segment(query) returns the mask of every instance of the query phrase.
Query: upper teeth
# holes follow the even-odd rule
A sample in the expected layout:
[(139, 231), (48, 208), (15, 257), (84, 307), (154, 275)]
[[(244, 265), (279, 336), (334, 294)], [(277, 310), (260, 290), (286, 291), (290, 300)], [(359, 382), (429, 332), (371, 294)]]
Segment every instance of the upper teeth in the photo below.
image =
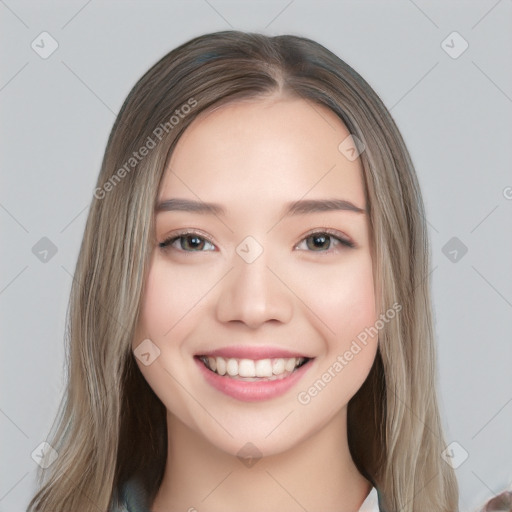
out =
[(202, 357), (203, 360), (211, 370), (221, 375), (225, 375), (226, 373), (230, 376), (251, 377), (271, 377), (274, 375), (281, 375), (286, 371), (291, 372), (306, 359), (304, 358), (280, 358), (255, 360), (249, 359), (240, 359), (217, 357)]

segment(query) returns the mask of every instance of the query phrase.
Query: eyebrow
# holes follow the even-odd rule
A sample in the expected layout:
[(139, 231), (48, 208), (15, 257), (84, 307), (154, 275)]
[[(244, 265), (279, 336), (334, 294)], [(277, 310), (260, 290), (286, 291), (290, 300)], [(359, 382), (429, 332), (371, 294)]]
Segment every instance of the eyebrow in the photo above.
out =
[[(346, 200), (340, 199), (327, 199), (323, 200), (300, 200), (292, 202), (286, 204), (281, 217), (291, 216), (330, 211), (350, 211), (358, 213), (366, 213), (366, 209), (363, 209)], [(173, 198), (160, 201), (155, 208), (155, 213), (174, 211), (181, 211), (204, 214), (226, 215), (225, 209), (219, 204), (179, 198)]]

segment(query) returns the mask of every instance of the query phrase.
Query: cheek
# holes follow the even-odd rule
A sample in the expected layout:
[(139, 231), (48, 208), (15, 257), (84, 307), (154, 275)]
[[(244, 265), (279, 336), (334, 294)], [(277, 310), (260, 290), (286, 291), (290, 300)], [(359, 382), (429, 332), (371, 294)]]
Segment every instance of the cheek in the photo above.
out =
[(377, 321), (371, 256), (369, 256), (355, 259), (350, 264), (333, 267), (324, 277), (322, 286), (318, 286), (309, 288), (308, 305), (313, 304), (314, 313), (320, 317), (314, 323), (324, 339), (323, 355), (319, 358), (316, 372), (302, 386), (297, 396), (298, 402), (304, 406), (308, 414), (326, 420), (338, 412), (358, 391), (366, 379), (374, 362), (378, 345), (378, 337), (368, 330)]
[(183, 360), (181, 350), (184, 341), (197, 323), (197, 319), (194, 315), (201, 314), (200, 298), (205, 294), (207, 283), (200, 284), (198, 272), (184, 271), (172, 267), (156, 257), (151, 262), (141, 306), (141, 311), (137, 328), (132, 344), (132, 351), (144, 340), (149, 339), (160, 350), (158, 355), (149, 366), (144, 364), (136, 357), (137, 364), (142, 374), (150, 386), (168, 410), (178, 412), (180, 417), (188, 418), (187, 411), (190, 405), (188, 395), (182, 393), (179, 382), (185, 382), (193, 364), (192, 360)]
[(301, 268), (300, 279), (296, 279), (298, 295), (304, 302), (312, 314), (311, 319), (323, 335), (330, 345), (342, 345), (349, 341), (367, 327), (373, 325), (376, 320), (376, 307), (371, 255), (363, 253), (353, 254), (344, 261), (331, 265), (318, 265), (305, 272)]
[(361, 331), (375, 323), (376, 319), (375, 294), (371, 258), (361, 258), (353, 265), (334, 272), (327, 286), (325, 295), (331, 300), (325, 300), (326, 322), (335, 333), (335, 338), (342, 343), (357, 336)]
[(139, 337), (169, 341), (183, 338), (189, 327), (192, 319), (201, 312), (202, 304), (201, 299), (213, 285), (214, 281), (210, 283), (207, 276), (184, 266), (180, 268), (170, 266), (160, 259), (155, 258), (150, 267), (141, 309), (139, 324)]
[(176, 297), (176, 294), (171, 291), (173, 287), (169, 286), (166, 277), (158, 272), (158, 268), (153, 265), (149, 272), (141, 311), (140, 324), (145, 336), (152, 338), (160, 338), (172, 327), (175, 322), (174, 317)]

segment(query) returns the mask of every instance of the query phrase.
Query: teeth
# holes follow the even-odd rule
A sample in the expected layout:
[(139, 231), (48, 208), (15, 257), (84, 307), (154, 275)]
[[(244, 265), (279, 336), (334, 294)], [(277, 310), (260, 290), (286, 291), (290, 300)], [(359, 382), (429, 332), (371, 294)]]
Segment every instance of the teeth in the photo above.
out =
[(291, 359), (284, 360), (284, 367), (286, 371), (293, 371), (295, 367), (295, 365), (297, 361), (295, 358), (291, 358)]
[(272, 364), (270, 359), (265, 359), (263, 360), (257, 360), (255, 363), (255, 371), (257, 376), (260, 377), (272, 377), (273, 374), (272, 369)]
[(275, 375), (279, 375), (283, 373), (285, 369), (285, 360), (281, 358), (277, 359), (274, 359), (272, 365), (273, 374)]
[(246, 359), (234, 359), (232, 358), (226, 359), (222, 357), (201, 357), (204, 364), (211, 370), (222, 376), (227, 374), (231, 377), (246, 377), (244, 378), (265, 377), (270, 378), (274, 376), (278, 376), (291, 373), (300, 364), (304, 362), (304, 358), (281, 358), (256, 360)]
[(238, 373), (238, 364), (237, 360), (233, 359), (229, 359), (227, 362), (227, 371), (228, 375), (233, 376), (237, 375)]
[(256, 375), (255, 363), (253, 360), (247, 359), (243, 359), (239, 361), (238, 366), (238, 375), (242, 377), (255, 377)]
[(216, 372), (220, 375), (225, 375), (227, 369), (226, 360), (222, 358), (214, 358), (216, 361), (216, 370), (213, 370), (213, 368), (209, 368)]

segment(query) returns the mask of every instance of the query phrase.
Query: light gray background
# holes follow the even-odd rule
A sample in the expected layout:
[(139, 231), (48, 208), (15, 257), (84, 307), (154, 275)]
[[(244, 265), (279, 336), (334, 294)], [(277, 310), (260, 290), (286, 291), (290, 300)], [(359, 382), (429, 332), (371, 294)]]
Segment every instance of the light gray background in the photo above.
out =
[[(109, 131), (121, 104), (137, 79), (157, 60), (175, 46), (199, 34), (231, 28), (277, 34), (289, 33), (311, 37), (328, 47), (363, 75), (391, 110), (409, 148), (418, 173), (426, 205), (433, 254), (432, 265), (433, 294), (438, 345), (440, 405), (448, 443), (457, 442), (451, 455), (458, 465), (467, 451), (469, 457), (456, 468), (461, 490), (460, 511), (473, 511), (493, 495), (512, 487), (512, 271), (512, 183), (511, 164), (512, 120), (512, 0), (467, 2), (414, 0), (388, 1), (226, 1), (216, 0), (131, 2), (99, 1), (36, 2), (0, 0), (2, 58), (0, 65), (1, 164), (0, 215), (2, 233), (0, 300), (2, 319), (0, 424), (2, 439), (0, 479), (0, 511), (23, 511), (34, 491), (36, 464), (30, 454), (45, 440), (64, 388), (64, 329), (68, 295), (86, 217)], [(49, 32), (60, 46), (45, 60), (30, 47), (43, 30)], [(466, 51), (453, 59), (441, 44), (455, 30), (470, 44)], [(42, 237), (47, 237), (57, 246), (57, 254), (42, 263), (31, 250)], [(467, 247), (467, 253), (453, 261), (452, 246), (442, 249), (454, 236)], [(450, 37), (445, 44), (452, 53), (461, 49), (463, 41)]]

